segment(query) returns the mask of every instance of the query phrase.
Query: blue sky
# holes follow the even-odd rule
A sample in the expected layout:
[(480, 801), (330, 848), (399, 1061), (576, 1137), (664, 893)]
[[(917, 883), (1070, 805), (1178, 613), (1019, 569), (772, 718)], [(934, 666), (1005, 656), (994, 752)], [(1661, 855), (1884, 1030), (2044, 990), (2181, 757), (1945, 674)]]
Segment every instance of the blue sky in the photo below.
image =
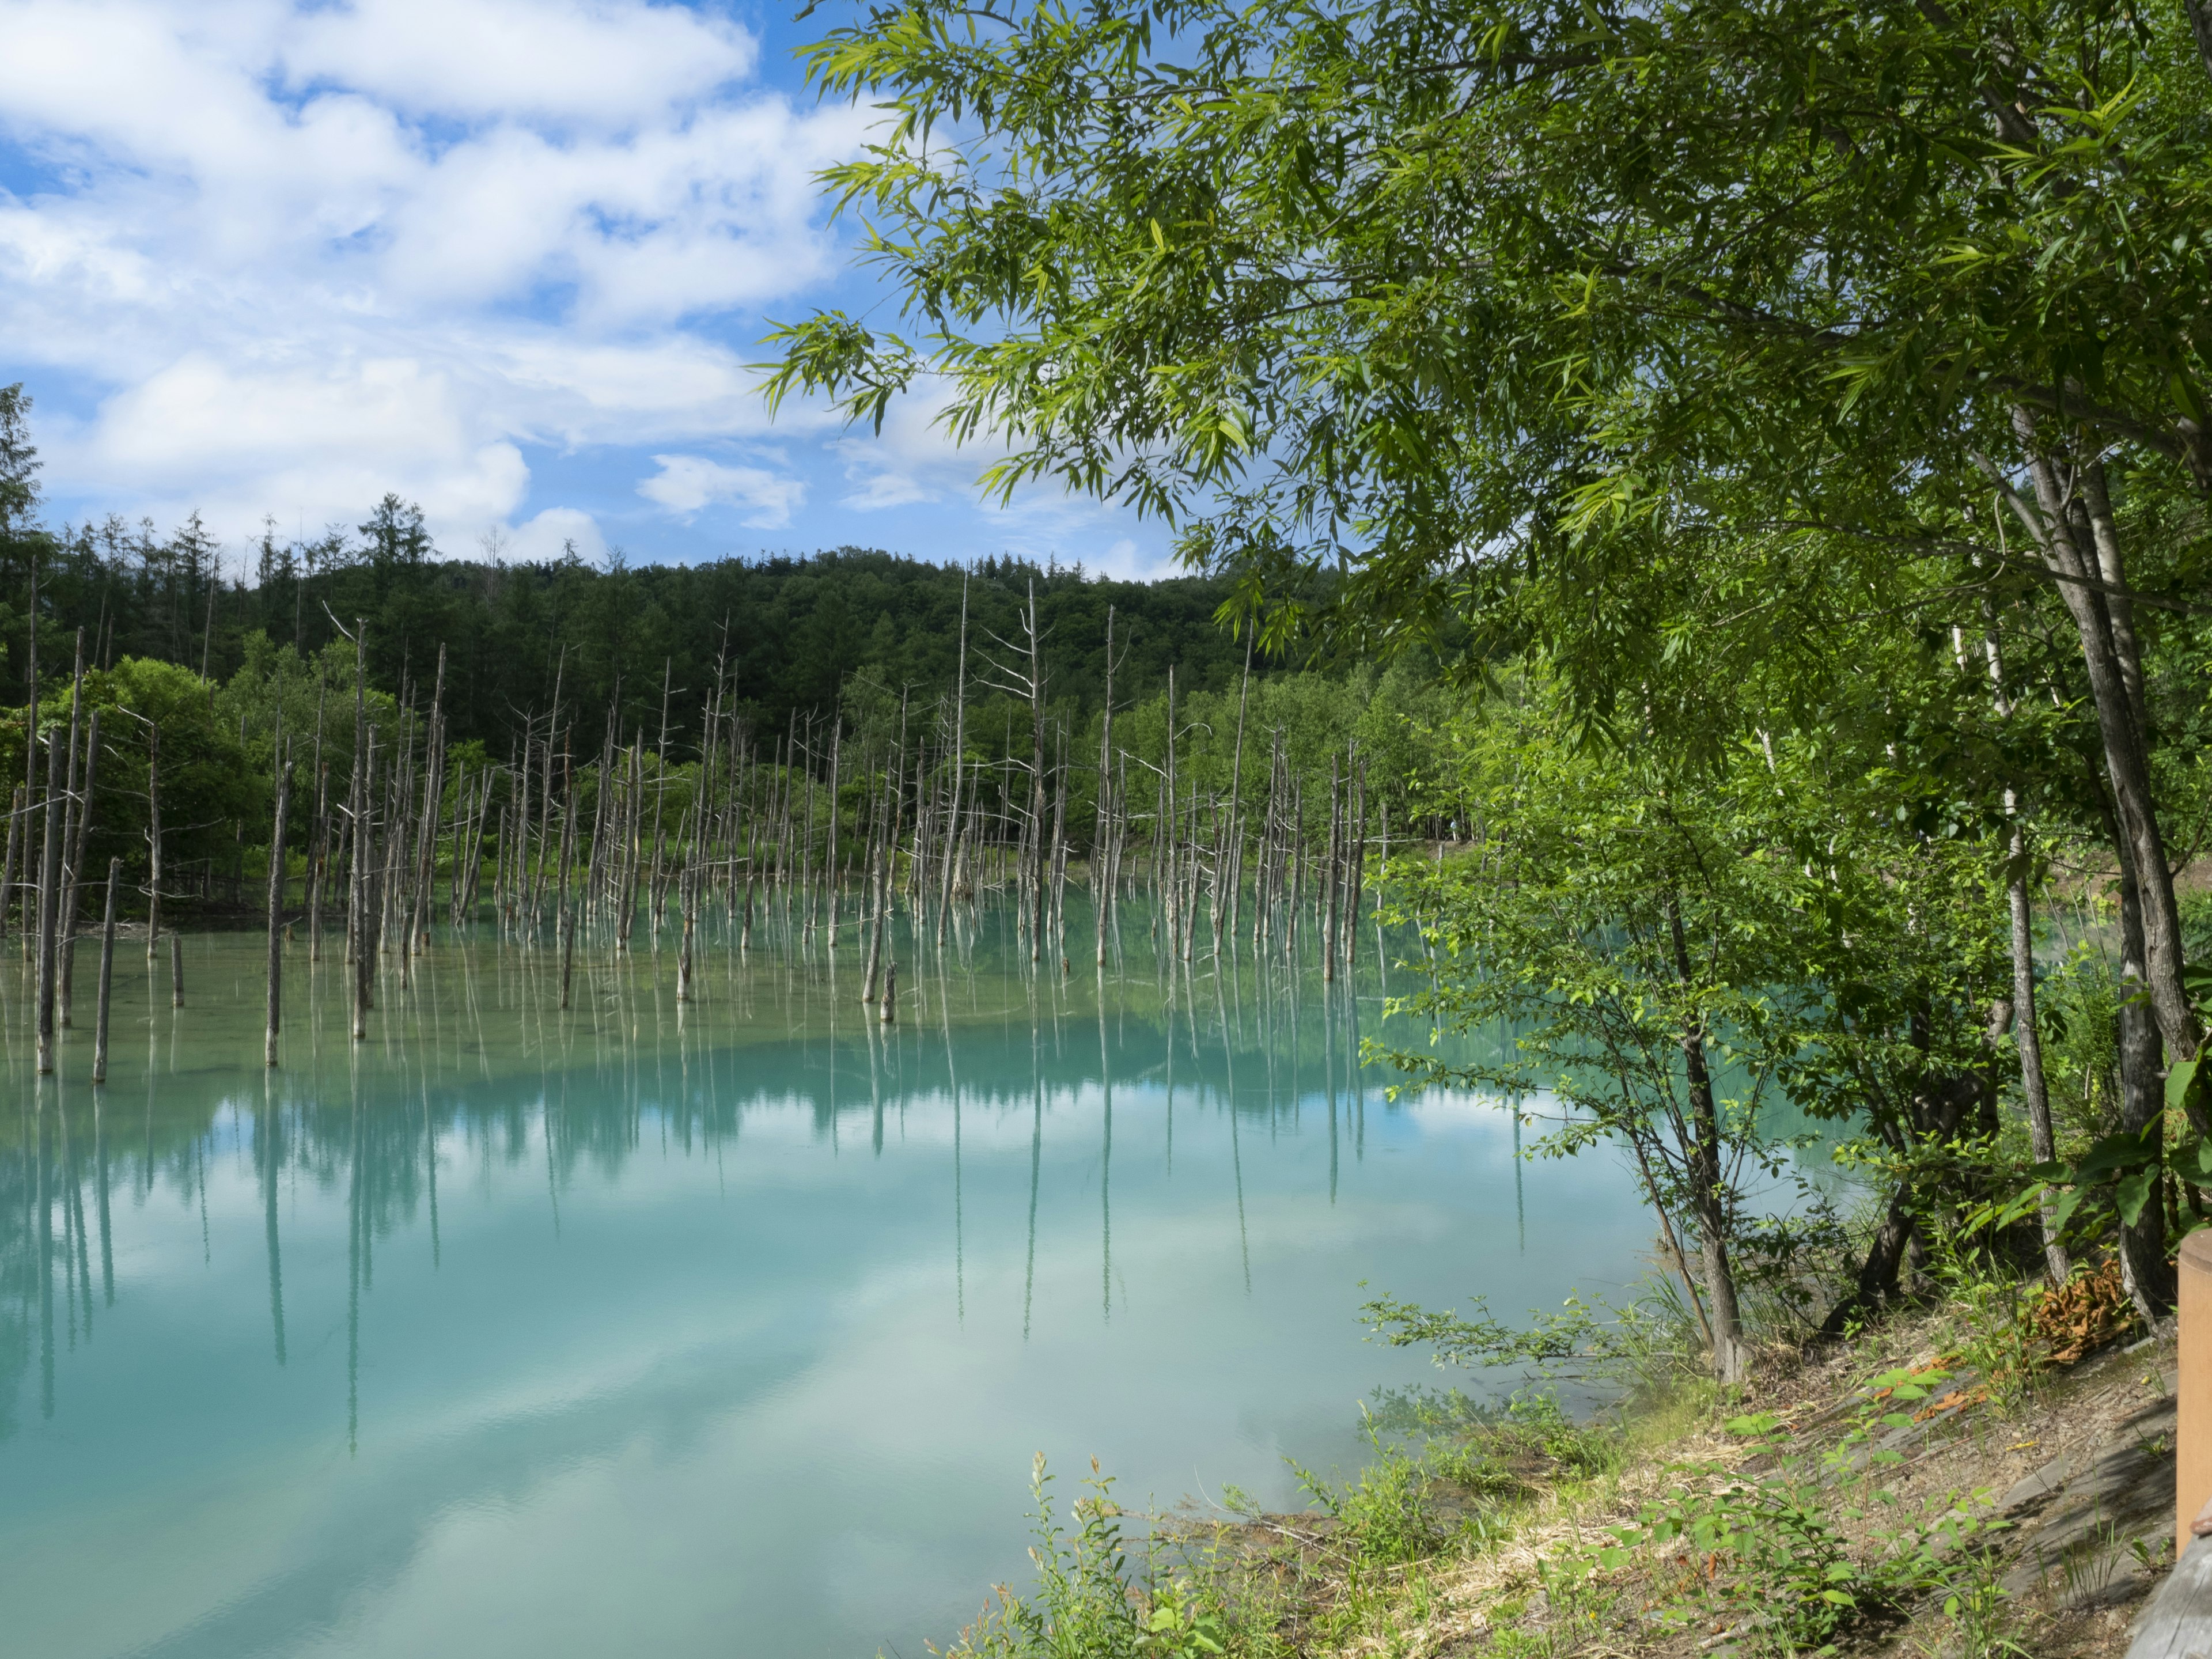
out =
[(1129, 514), (1042, 490), (996, 508), (973, 488), (989, 454), (951, 449), (921, 404), (896, 412), (882, 435), (842, 431), (817, 409), (790, 408), (772, 424), (753, 388), (766, 325), (823, 305), (884, 308), (885, 300), (849, 262), (849, 233), (827, 222), (811, 176), (862, 143), (872, 113), (813, 100), (792, 50), (837, 20), (837, 0), (796, 26), (784, 8), (613, 0), (0, 0), (0, 375), (32, 391), (50, 517), (149, 516), (164, 527), (195, 509), (237, 550), (269, 516), (289, 535), (357, 522), (386, 489), (419, 501), (447, 552), (544, 556), (571, 538), (592, 557), (617, 545), (640, 562), (865, 544), (941, 559), (1013, 551), (1139, 576), (1164, 568), (1164, 533)]

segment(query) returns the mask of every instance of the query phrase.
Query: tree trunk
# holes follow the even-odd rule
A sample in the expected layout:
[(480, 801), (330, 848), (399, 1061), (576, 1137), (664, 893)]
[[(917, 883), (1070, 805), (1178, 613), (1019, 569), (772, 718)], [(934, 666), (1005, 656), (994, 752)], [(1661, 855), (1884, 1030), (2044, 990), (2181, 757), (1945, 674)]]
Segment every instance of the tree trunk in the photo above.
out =
[[(2122, 956), (2118, 1017), (2122, 1095), (2121, 1130), (2150, 1135), (2153, 1155), (2162, 1156), (2164, 1101), (2161, 1078), (2160, 1030), (2142, 992), (2144, 945), (2141, 884), (2124, 868), (2121, 896)], [(2162, 1207), (2156, 1200), (2146, 1204), (2134, 1224), (2120, 1224), (2118, 1244), (2123, 1278), (2133, 1302), (2148, 1323), (2154, 1323), (2173, 1308), (2177, 1289), (2166, 1256)]]
[[(2027, 878), (2027, 846), (2024, 829), (2015, 825), (2010, 847), (2011, 872), (2009, 889), (2011, 955), (2013, 963), (2014, 1030), (2033, 1154), (2038, 1163), (2048, 1163), (2055, 1158), (2055, 1143), (2046, 1081), (2040, 1049), (2036, 999), (2032, 920)], [(2070, 1262), (2054, 1224), (2057, 1200), (2046, 1192), (2040, 1202), (2040, 1224), (2046, 1267), (2054, 1285), (2064, 1285), (2071, 1276)]]
[[(1699, 1025), (1694, 1020), (1686, 1024), (1680, 1039), (1691, 1108), (1692, 1144), (1684, 1149), (1693, 1182), (1692, 1203), (1700, 1234), (1700, 1249), (1712, 1336), (1714, 1372), (1722, 1383), (1733, 1384), (1745, 1380), (1750, 1362), (1726, 1240), (1729, 1222), (1723, 1182), (1717, 1109)], [(1666, 906), (1676, 971), (1685, 994), (1692, 987), (1692, 969), (1678, 903), (1670, 895)]]
[(269, 874), (266, 996), (264, 1065), (272, 1067), (277, 1065), (281, 1015), (282, 924), (285, 882), (285, 836), (292, 769), (289, 762), (281, 765), (277, 781)]
[[(2202, 1033), (2183, 981), (2180, 925), (2171, 873), (2150, 786), (2145, 746), (2106, 596), (2107, 574), (2099, 550), (2083, 545), (2051, 454), (2041, 446), (2033, 418), (2023, 407), (2014, 409), (2014, 425), (2027, 452), (2036, 495), (2033, 510), (2014, 492), (2011, 503), (2034, 539), (2078, 630), (2119, 830), (2135, 868), (2143, 933), (2142, 974), (2157, 1025), (2173, 1059), (2194, 1057)], [(2122, 577), (2117, 539), (2101, 532), (2112, 545), (2112, 577)], [(2191, 1113), (2200, 1134), (2210, 1128), (2199, 1109)]]
[(46, 792), (39, 894), (40, 915), (37, 963), (36, 1070), (42, 1076), (55, 1070), (55, 1030), (59, 860), (61, 838), (62, 777), (59, 745), (49, 740)]

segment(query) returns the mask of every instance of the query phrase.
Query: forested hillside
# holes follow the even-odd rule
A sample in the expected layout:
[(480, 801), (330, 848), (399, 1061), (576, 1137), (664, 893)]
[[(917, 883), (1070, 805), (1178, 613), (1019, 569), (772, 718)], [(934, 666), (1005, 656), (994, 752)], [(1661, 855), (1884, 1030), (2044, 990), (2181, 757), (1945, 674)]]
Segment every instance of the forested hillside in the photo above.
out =
[(1146, 584), (1100, 579), (1078, 568), (986, 556), (970, 567), (932, 564), (882, 551), (845, 547), (804, 557), (727, 558), (697, 566), (588, 564), (574, 556), (550, 562), (489, 562), (437, 548), (416, 508), (388, 495), (358, 526), (304, 543), (269, 535), (249, 549), (221, 548), (195, 519), (166, 533), (119, 521), (49, 530), (18, 512), (0, 546), (0, 682), (20, 703), (28, 669), (32, 574), (36, 567), (40, 673), (66, 674), (78, 628), (95, 667), (137, 658), (178, 665), (224, 684), (254, 655), (258, 640), (312, 659), (358, 619), (366, 622), (372, 683), (392, 693), (432, 673), (438, 646), (447, 648), (447, 704), (455, 736), (501, 747), (520, 710), (546, 710), (555, 692), (587, 715), (594, 747), (601, 722), (659, 725), (665, 684), (672, 727), (693, 732), (719, 668), (726, 668), (738, 703), (761, 732), (781, 731), (795, 711), (830, 709), (847, 680), (862, 672), (890, 688), (949, 686), (955, 674), (963, 597), (977, 637), (1011, 635), (1032, 583), (1051, 646), (1052, 697), (1073, 715), (1094, 712), (1103, 694), (1107, 611), (1115, 610), (1121, 684), (1137, 694), (1161, 686), (1172, 664), (1188, 688), (1225, 685), (1242, 665), (1242, 648), (1218, 613), (1231, 590), (1226, 580), (1188, 577)]

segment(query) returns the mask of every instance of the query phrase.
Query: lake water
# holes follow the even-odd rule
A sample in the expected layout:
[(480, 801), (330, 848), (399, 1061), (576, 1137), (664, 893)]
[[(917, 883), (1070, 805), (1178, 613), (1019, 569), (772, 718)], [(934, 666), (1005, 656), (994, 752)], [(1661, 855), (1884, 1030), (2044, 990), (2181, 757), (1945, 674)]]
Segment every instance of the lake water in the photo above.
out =
[(566, 1015), (551, 950), (441, 936), (404, 988), (387, 972), (367, 1043), (347, 1040), (344, 968), (289, 951), (283, 1066), (261, 1066), (261, 937), (189, 937), (181, 1011), (134, 941), (119, 950), (110, 1084), (88, 1085), (96, 945), (79, 948), (80, 998), (58, 1079), (34, 1079), (19, 940), (0, 946), (6, 1097), (0, 1146), (0, 1648), (42, 1659), (338, 1655), (369, 1659), (908, 1656), (952, 1637), (998, 1582), (1022, 1575), (1031, 1456), (1049, 1457), (1065, 1500), (1096, 1455), (1127, 1501), (1207, 1498), (1231, 1482), (1275, 1507), (1299, 1502), (1285, 1461), (1347, 1472), (1360, 1462), (1359, 1404), (1378, 1387), (1441, 1380), (1419, 1356), (1364, 1343), (1355, 1310), (1374, 1291), (1448, 1305), (1478, 1290), (1508, 1313), (1632, 1279), (1650, 1224), (1613, 1159), (1516, 1164), (1511, 1115), (1465, 1095), (1389, 1103), (1385, 1073), (1352, 1062), (1386, 991), (1371, 939), (1354, 987), (1255, 964), (1167, 970), (1133, 909), (1112, 967), (1031, 978), (993, 913), (944, 956), (902, 943), (901, 1018), (887, 1030), (857, 1005), (858, 956), (758, 930), (749, 957), (708, 939), (696, 1002), (676, 1004), (672, 951), (582, 951)]

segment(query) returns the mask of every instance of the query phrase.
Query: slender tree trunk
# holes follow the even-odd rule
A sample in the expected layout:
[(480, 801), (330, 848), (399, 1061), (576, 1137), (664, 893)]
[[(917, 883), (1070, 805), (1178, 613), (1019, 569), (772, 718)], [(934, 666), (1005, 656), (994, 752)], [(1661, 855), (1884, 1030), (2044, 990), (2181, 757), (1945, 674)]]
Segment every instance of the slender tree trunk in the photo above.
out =
[(113, 957), (117, 912), (117, 896), (121, 866), (119, 858), (111, 859), (106, 885), (95, 1018), (94, 1046), (91, 1080), (95, 1085), (105, 1085), (107, 1067)]
[(827, 887), (825, 948), (832, 951), (836, 949), (842, 889), (837, 866), (841, 823), (842, 714), (833, 718), (832, 745), (829, 787), (829, 818), (824, 877)]
[[(2120, 898), (2122, 933), (2118, 1018), (2122, 1107), (2119, 1127), (2128, 1133), (2154, 1132), (2164, 1116), (2160, 1031), (2142, 991), (2145, 947), (2142, 884), (2132, 870), (2124, 869)], [(2177, 1290), (2166, 1255), (2163, 1207), (2154, 1196), (2132, 1224), (2120, 1224), (2118, 1244), (2124, 1281), (2136, 1308), (2148, 1322), (2154, 1322), (2172, 1309)], [(2162, 1155), (2162, 1134), (2154, 1150)]]
[(68, 876), (63, 896), (59, 996), (59, 1022), (64, 1028), (71, 1025), (75, 951), (82, 870), (94, 802), (100, 743), (101, 709), (94, 708), (88, 723), (82, 779), (68, 862)]
[(356, 617), (356, 719), (353, 769), (349, 813), (351, 854), (349, 913), (349, 958), (354, 969), (352, 1036), (356, 1042), (366, 1040), (373, 980), (373, 944), (369, 939), (370, 837), (368, 832), (369, 739), (365, 697), (365, 619)]
[[(2014, 410), (2014, 424), (2027, 453), (2036, 497), (2033, 507), (2015, 493), (2009, 494), (2015, 513), (2027, 526), (2076, 626), (2096, 714), (2120, 837), (2125, 842), (2139, 890), (2143, 939), (2142, 973), (2158, 1027), (2173, 1059), (2192, 1058), (2202, 1038), (2198, 1023), (2182, 979), (2182, 947), (2177, 901), (2149, 780), (2147, 755), (2105, 595), (2107, 572), (2095, 547), (2083, 545), (2051, 453), (2044, 446), (2033, 416), (2023, 407)], [(2212, 1129), (2200, 1109), (2191, 1114), (2200, 1134)], [(2113, 575), (2124, 577), (2112, 540)]]
[(149, 724), (149, 820), (148, 838), (149, 854), (149, 909), (147, 959), (150, 968), (156, 959), (156, 942), (160, 934), (161, 885), (163, 878), (163, 839), (160, 808), (159, 726)]
[[(2015, 824), (2010, 847), (2011, 875), (2008, 888), (2011, 952), (2014, 972), (2014, 1031), (2033, 1154), (2039, 1164), (2055, 1158), (2055, 1141), (2046, 1080), (2041, 1054), (2037, 1011), (2032, 915), (2027, 877), (2027, 852), (2025, 828)], [(2054, 1285), (2064, 1285), (2071, 1276), (2071, 1266), (2055, 1224), (2056, 1200), (2046, 1193), (2040, 1202), (2040, 1224), (2046, 1267)]]
[(282, 922), (285, 888), (286, 829), (292, 766), (288, 761), (281, 766), (277, 781), (269, 872), (264, 1064), (270, 1068), (277, 1065), (281, 1015)]
[(1232, 765), (1230, 837), (1231, 856), (1227, 878), (1230, 887), (1228, 927), (1233, 949), (1240, 919), (1245, 838), (1241, 781), (1242, 758), (1244, 748), (1250, 674), (1255, 630), (1255, 618), (1246, 618), (1246, 652), (1242, 678)]
[(49, 739), (46, 805), (39, 890), (40, 922), (38, 933), (36, 1069), (40, 1075), (50, 1074), (55, 1070), (57, 944), (63, 779), (59, 745)]
[[(1692, 1141), (1684, 1151), (1693, 1182), (1692, 1205), (1697, 1219), (1714, 1346), (1713, 1362), (1716, 1376), (1727, 1385), (1740, 1382), (1747, 1376), (1749, 1358), (1727, 1243), (1729, 1219), (1723, 1176), (1720, 1125), (1700, 1025), (1694, 1019), (1686, 1024), (1680, 1039), (1689, 1098)], [(1692, 990), (1693, 972), (1678, 902), (1669, 896), (1666, 912), (1678, 979), (1686, 994)]]
[(16, 874), (23, 840), (22, 830), (28, 810), (26, 789), (21, 786), (15, 786), (10, 808), (3, 863), (0, 861), (0, 939), (5, 939), (9, 909), (15, 902)]

